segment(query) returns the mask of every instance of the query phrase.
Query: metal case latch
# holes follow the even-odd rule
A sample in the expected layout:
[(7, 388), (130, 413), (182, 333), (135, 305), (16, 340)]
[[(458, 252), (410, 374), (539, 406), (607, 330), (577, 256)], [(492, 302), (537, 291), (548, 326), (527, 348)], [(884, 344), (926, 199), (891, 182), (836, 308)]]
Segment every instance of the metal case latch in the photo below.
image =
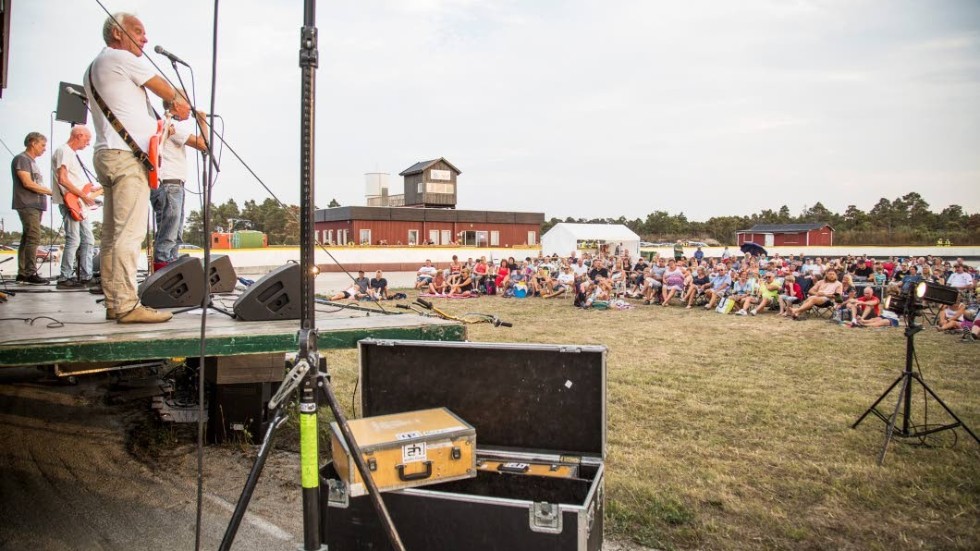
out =
[(349, 508), (349, 494), (346, 485), (342, 480), (328, 479), (328, 501), (331, 506), (342, 508)]
[(557, 534), (562, 533), (562, 518), (560, 506), (546, 502), (536, 502), (531, 505), (529, 512), (529, 522), (530, 530), (534, 532)]

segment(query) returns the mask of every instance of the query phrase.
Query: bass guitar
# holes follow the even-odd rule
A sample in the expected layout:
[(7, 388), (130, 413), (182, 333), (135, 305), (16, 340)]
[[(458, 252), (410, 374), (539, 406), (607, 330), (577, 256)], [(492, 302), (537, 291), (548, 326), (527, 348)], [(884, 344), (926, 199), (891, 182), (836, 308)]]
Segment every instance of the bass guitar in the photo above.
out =
[[(99, 203), (89, 206), (77, 195), (66, 190), (63, 195), (65, 205), (72, 219), (76, 221), (81, 221), (87, 218), (87, 215), (102, 205)], [(87, 195), (91, 195), (95, 191), (101, 194), (101, 188), (96, 188), (95, 184), (88, 183), (82, 187), (82, 192)]]

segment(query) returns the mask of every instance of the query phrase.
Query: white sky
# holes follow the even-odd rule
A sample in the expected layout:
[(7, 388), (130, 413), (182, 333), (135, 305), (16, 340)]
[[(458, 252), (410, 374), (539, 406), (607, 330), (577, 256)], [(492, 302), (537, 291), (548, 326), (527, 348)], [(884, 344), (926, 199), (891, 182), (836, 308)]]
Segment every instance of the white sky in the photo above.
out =
[[(642, 217), (653, 211), (683, 212), (692, 220), (789, 206), (794, 214), (818, 201), (840, 213), (851, 203), (866, 211), (879, 199), (918, 191), (936, 212), (954, 202), (970, 213), (980, 211), (980, 1), (869, 0), (609, 1), (339, 0), (318, 2), (320, 68), (317, 73), (316, 203), (364, 204), (364, 172), (391, 172), (392, 193), (401, 193), (400, 171), (417, 161), (443, 156), (460, 168), (459, 208), (544, 211), (547, 217)], [(219, 7), (217, 111), (227, 120), (226, 139), (285, 202), (299, 203), (299, 34), (303, 0), (225, 0)], [(67, 140), (68, 124), (48, 121), (55, 106), (59, 81), (77, 82), (102, 45), (100, 31), (105, 14), (94, 0), (21, 0), (13, 3), (8, 86), (0, 103), (0, 137), (17, 153), (29, 130), (49, 135), (49, 149)], [(148, 28), (148, 54), (172, 77), (170, 63), (150, 50), (159, 43), (196, 68), (198, 108), (207, 109), (210, 86), (213, 3), (203, 0), (105, 1), (110, 11), (134, 11)], [(229, 154), (214, 192), (215, 201), (265, 199), (265, 192)], [(8, 230), (19, 229), (9, 181), (0, 186), (0, 214)], [(50, 162), (47, 155), (40, 160), (48, 184)]]

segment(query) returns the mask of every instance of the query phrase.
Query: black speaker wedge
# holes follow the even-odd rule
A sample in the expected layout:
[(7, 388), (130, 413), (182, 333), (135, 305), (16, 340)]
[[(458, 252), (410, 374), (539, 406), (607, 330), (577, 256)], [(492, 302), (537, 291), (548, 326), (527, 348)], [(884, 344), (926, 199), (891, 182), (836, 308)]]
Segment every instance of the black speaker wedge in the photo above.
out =
[(233, 267), (229, 256), (225, 255), (217, 255), (212, 257), (209, 269), (209, 280), (212, 293), (229, 293), (234, 291), (237, 280), (236, 272)]
[(291, 263), (279, 267), (270, 272), (251, 285), (235, 302), (233, 307), (235, 318), (245, 321), (295, 320), (301, 318), (300, 280), (300, 265), (296, 263)]
[(171, 308), (190, 307), (201, 304), (205, 294), (203, 265), (200, 259), (193, 257), (183, 257), (155, 272), (140, 285), (138, 291), (141, 303), (146, 306), (154, 308)]

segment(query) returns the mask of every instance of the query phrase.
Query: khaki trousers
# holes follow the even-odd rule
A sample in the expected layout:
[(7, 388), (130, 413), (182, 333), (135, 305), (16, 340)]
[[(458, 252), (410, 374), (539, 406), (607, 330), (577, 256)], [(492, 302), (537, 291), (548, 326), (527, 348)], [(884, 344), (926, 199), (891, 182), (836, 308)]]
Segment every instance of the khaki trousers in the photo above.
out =
[(137, 283), (137, 271), (141, 245), (146, 236), (150, 193), (146, 170), (130, 151), (106, 149), (97, 151), (94, 156), (94, 164), (97, 176), (104, 189), (104, 215), (101, 245), (101, 275), (106, 307), (114, 309), (122, 315), (138, 306)]

